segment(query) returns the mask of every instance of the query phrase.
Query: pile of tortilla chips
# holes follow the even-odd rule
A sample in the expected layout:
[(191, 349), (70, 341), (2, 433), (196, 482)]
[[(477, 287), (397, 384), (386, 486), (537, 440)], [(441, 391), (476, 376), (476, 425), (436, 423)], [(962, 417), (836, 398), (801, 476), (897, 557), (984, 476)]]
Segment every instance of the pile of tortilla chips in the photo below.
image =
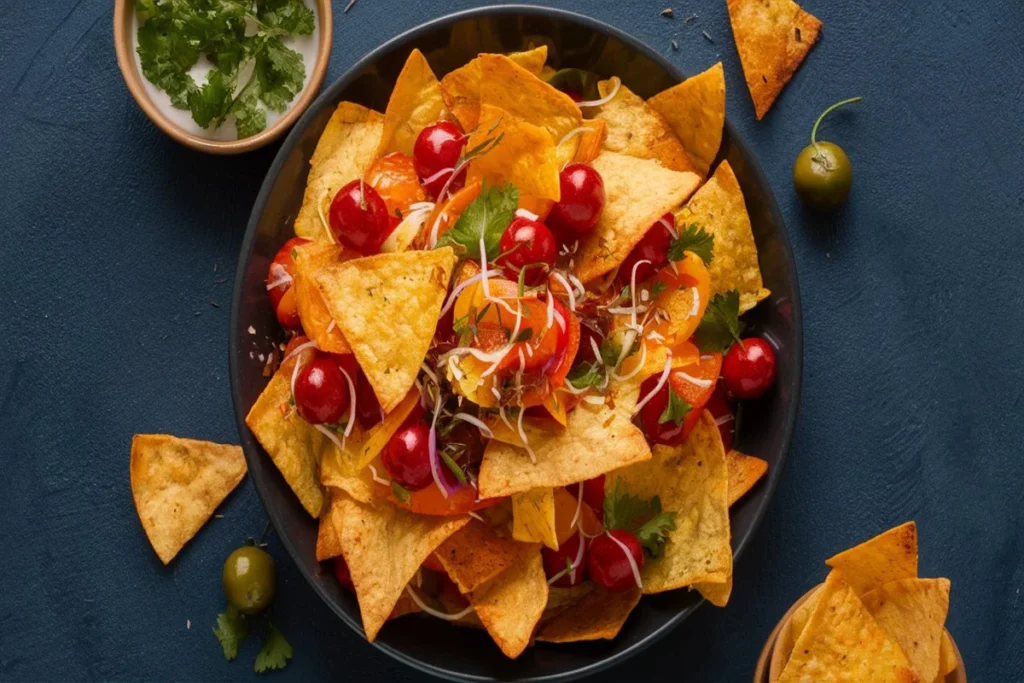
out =
[(944, 578), (924, 579), (918, 577), (918, 552), (916, 524), (908, 522), (830, 558), (826, 563), (832, 569), (823, 585), (797, 609), (779, 634), (772, 663), (773, 676), (781, 683), (810, 680), (839, 680), (905, 683), (942, 682), (957, 666), (952, 643), (944, 629), (949, 603), (950, 581)]
[[(378, 255), (360, 256), (335, 243), (326, 214), (340, 187), (365, 176), (375, 160), (386, 154), (411, 154), (418, 133), (443, 118), (457, 122), (477, 153), (467, 165), (466, 190), (511, 183), (519, 189), (520, 207), (545, 214), (560, 197), (559, 171), (572, 160), (592, 164), (602, 175), (607, 199), (595, 230), (580, 242), (569, 267), (583, 287), (602, 287), (653, 224), (666, 214), (676, 214), (678, 226), (700, 223), (714, 237), (717, 256), (710, 270), (710, 294), (738, 290), (745, 311), (770, 294), (762, 283), (755, 242), (741, 189), (727, 161), (717, 163), (725, 116), (725, 85), (721, 64), (645, 101), (612, 75), (598, 86), (603, 102), (579, 104), (540, 77), (549, 73), (546, 46), (508, 55), (484, 54), (439, 79), (419, 50), (411, 53), (383, 114), (346, 101), (338, 105), (313, 154), (295, 233), (311, 241), (294, 249), (296, 306), (308, 342), (289, 352), (245, 420), (310, 515), (319, 519), (316, 559), (346, 562), (368, 639), (372, 641), (388, 619), (419, 611), (486, 630), (506, 655), (515, 658), (533, 641), (558, 643), (615, 638), (643, 594), (683, 588), (693, 589), (718, 606), (727, 604), (732, 584), (729, 508), (765, 474), (767, 462), (724, 448), (715, 419), (705, 411), (682, 446), (651, 448), (633, 420), (637, 385), (616, 387), (609, 400), (552, 411), (557, 427), (528, 420), (517, 430), (495, 419), (474, 486), (486, 509), (458, 514), (419, 514), (400, 502), (373, 464), (389, 440), (421, 401), (423, 364), (451, 286), (468, 277), (452, 247), (428, 249), (468, 205), (463, 194), (407, 213)], [(677, 516), (663, 554), (646, 562), (638, 589), (612, 595), (588, 583), (570, 588), (549, 587), (541, 548), (559, 548), (558, 523), (571, 516), (590, 535), (603, 531), (593, 512), (580, 515), (577, 485), (600, 474), (644, 498), (656, 497)], [(350, 423), (344, 432), (306, 423), (294, 410), (291, 387), (299, 367), (317, 350), (353, 356), (381, 406), (382, 421), (369, 430)], [(424, 570), (444, 573), (457, 590), (457, 595), (424, 596)]]

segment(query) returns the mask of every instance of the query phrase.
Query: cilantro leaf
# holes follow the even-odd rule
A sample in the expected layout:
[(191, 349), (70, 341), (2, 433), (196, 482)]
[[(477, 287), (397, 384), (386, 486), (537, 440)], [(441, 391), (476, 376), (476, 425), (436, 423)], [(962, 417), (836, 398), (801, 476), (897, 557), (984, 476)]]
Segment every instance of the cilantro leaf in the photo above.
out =
[[(652, 558), (660, 557), (663, 553), (666, 540), (670, 531), (675, 530), (675, 512), (662, 511), (640, 526), (635, 532), (636, 538)], [(658, 506), (660, 509), (660, 501), (656, 496), (654, 500), (658, 501)]]
[(513, 341), (517, 343), (528, 341), (532, 338), (533, 330), (532, 328), (525, 328), (519, 332)]
[(467, 258), (480, 259), (480, 240), (482, 235), (488, 259), (492, 260), (499, 253), (501, 236), (513, 218), (518, 205), (519, 195), (518, 189), (513, 185), (507, 183), (498, 187), (483, 187), (479, 196), (470, 203), (460, 216), (453, 227), (444, 233), (437, 243), (438, 247), (453, 246)]
[(686, 415), (692, 411), (692, 406), (678, 395), (673, 388), (669, 385), (669, 400), (664, 410), (658, 420), (658, 424), (663, 424), (670, 421), (678, 427)]
[(190, 91), (187, 96), (188, 105), (192, 112), (193, 118), (199, 126), (206, 128), (214, 121), (219, 121), (227, 115), (232, 105), (232, 95), (236, 80), (215, 67), (209, 74), (206, 83), (202, 86)]
[(652, 298), (656, 297), (667, 288), (667, 284), (665, 282), (658, 280), (653, 283), (650, 292)]
[(598, 387), (603, 383), (605, 374), (605, 365), (595, 362), (586, 362), (578, 365), (571, 369), (566, 377), (566, 381), (576, 389), (584, 389), (590, 387)]
[(308, 8), (302, 0), (257, 0), (257, 18), (265, 27), (279, 29), (291, 34), (302, 35), (308, 35), (312, 33), (315, 27), (315, 17), (313, 11)]
[(411, 497), (411, 493), (396, 481), (392, 480), (391, 485), (392, 492), (399, 501), (404, 503), (408, 503)]
[[(601, 358), (605, 365), (612, 367), (617, 367), (624, 343), (631, 330), (622, 329), (607, 337), (601, 342), (599, 349)], [(640, 337), (634, 332), (632, 335), (633, 341), (629, 351), (626, 353), (624, 358), (627, 358), (640, 350)]]
[(263, 673), (269, 670), (279, 670), (285, 668), (287, 661), (293, 657), (293, 649), (281, 633), (273, 624), (269, 622), (267, 636), (254, 664), (254, 672)]
[(633, 533), (651, 557), (659, 557), (663, 551), (668, 532), (675, 529), (674, 521), (676, 513), (663, 511), (659, 497), (655, 496), (647, 500), (629, 494), (622, 490), (622, 479), (618, 478), (612, 491), (606, 495), (604, 505), (604, 520), (606, 528), (610, 530), (619, 529)]
[(221, 644), (225, 658), (230, 661), (237, 657), (240, 644), (248, 634), (248, 626), (243, 615), (233, 606), (229, 605), (225, 612), (219, 613), (217, 617), (217, 626), (211, 629)]
[(301, 54), (285, 46), (279, 37), (271, 37), (266, 39), (260, 55), (256, 60), (254, 75), (259, 85), (260, 99), (271, 109), (278, 112), (283, 112), (302, 88), (305, 80), (305, 71)]
[(733, 289), (723, 294), (716, 294), (708, 304), (704, 315), (694, 334), (694, 340), (701, 351), (712, 352), (725, 352), (734, 341), (739, 341), (744, 325), (738, 318), (739, 312), (739, 293)]
[(713, 259), (714, 236), (696, 224), (691, 224), (682, 231), (677, 239), (673, 240), (668, 251), (668, 258), (673, 261), (683, 260), (685, 251), (691, 251), (701, 258), (705, 265), (710, 265)]
[(248, 137), (256, 134), (266, 128), (266, 112), (258, 106), (259, 93), (258, 84), (252, 79), (231, 105), (230, 113), (235, 116), (236, 129), (240, 138)]
[(158, 12), (157, 6), (151, 3), (148, 10), (151, 15), (139, 28), (137, 52), (143, 74), (152, 84), (168, 93), (174, 106), (178, 108), (188, 108), (187, 99), (189, 92), (198, 88), (188, 72), (197, 61), (200, 53), (196, 46), (173, 28), (170, 16)]

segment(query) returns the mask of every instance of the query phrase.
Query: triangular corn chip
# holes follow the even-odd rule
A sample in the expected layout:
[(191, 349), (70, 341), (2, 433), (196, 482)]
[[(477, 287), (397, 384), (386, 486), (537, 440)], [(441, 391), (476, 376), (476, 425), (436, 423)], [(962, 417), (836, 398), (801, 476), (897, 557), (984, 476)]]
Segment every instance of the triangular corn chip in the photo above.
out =
[(383, 130), (374, 158), (396, 151), (411, 157), (416, 138), (423, 129), (443, 118), (446, 111), (441, 93), (440, 84), (423, 55), (418, 49), (414, 49), (410, 54), (394, 85), (384, 116)]
[(333, 263), (340, 263), (356, 258), (358, 254), (341, 246), (324, 241), (319, 241), (297, 247), (295, 251), (293, 279), (297, 308), (303, 330), (308, 338), (316, 343), (317, 348), (326, 352), (340, 354), (349, 354), (351, 350), (341, 331), (331, 318), (318, 288), (310, 275), (317, 270)]
[[(659, 161), (664, 167), (672, 170), (693, 172), (703, 175), (689, 159), (683, 145), (664, 118), (643, 100), (624, 85), (620, 85), (614, 98), (600, 107), (594, 117), (607, 123), (603, 149), (643, 159), (653, 159)], [(617, 78), (598, 82), (598, 88), (601, 98), (607, 97), (614, 89)]]
[(707, 175), (721, 145), (726, 109), (725, 83), (723, 65), (719, 62), (701, 74), (696, 75), (648, 100), (648, 104), (664, 118), (683, 146), (689, 159), (702, 177)]
[(603, 150), (592, 164), (602, 177), (605, 189), (606, 201), (594, 231), (580, 241), (574, 265), (575, 274), (586, 284), (617, 268), (654, 223), (688, 199), (698, 187), (701, 179), (695, 173), (674, 171), (666, 168), (656, 161), (638, 158)]
[(606, 475), (606, 486), (610, 491), (621, 477), (621, 488), (631, 495), (646, 499), (659, 495), (663, 510), (675, 512), (675, 529), (669, 532), (662, 556), (648, 561), (641, 574), (644, 594), (656, 593), (701, 583), (723, 584), (731, 580), (732, 570), (727, 492), (728, 478), (724, 450), (715, 420), (708, 411), (704, 411), (694, 429), (683, 444), (677, 447), (656, 446), (651, 460), (618, 470)]
[(907, 578), (887, 583), (864, 594), (860, 599), (879, 625), (901, 648), (922, 682), (933, 681), (940, 673), (940, 653), (943, 630), (949, 604), (950, 581), (944, 578), (934, 579)]
[(529, 644), (535, 627), (540, 619), (547, 603), (548, 589), (539, 544), (519, 544), (518, 553), (515, 563), (490, 582), (468, 595), (469, 600), (477, 616), (504, 654), (513, 659), (519, 656)]
[(728, 489), (728, 503), (730, 507), (747, 493), (761, 478), (767, 472), (768, 463), (762, 459), (747, 455), (731, 449), (726, 456), (729, 480)]
[(542, 543), (552, 549), (557, 550), (559, 545), (555, 530), (555, 514), (554, 493), (552, 487), (542, 487), (511, 495), (513, 515), (513, 538), (517, 541), (529, 543)]
[(467, 149), (476, 149), (491, 141), (497, 141), (485, 147), (485, 152), (473, 158), (468, 167), (467, 183), (483, 178), (493, 185), (509, 182), (516, 186), (521, 196), (526, 196), (557, 201), (560, 197), (559, 166), (557, 162), (555, 145), (550, 135), (545, 129), (522, 120), (505, 111), (491, 105), (485, 104), (480, 107), (480, 122), (474, 133), (469, 136)]
[(633, 425), (628, 411), (607, 405), (595, 406), (581, 404), (569, 414), (566, 430), (553, 431), (523, 428), (537, 462), (532, 463), (529, 453), (519, 445), (501, 442), (501, 438), (521, 445), (517, 435), (495, 425), (493, 429), (495, 436), (487, 445), (480, 468), (478, 484), (481, 498), (501, 497), (542, 487), (564, 486), (591, 478), (620, 467), (650, 459), (651, 454), (643, 433)]
[(324, 492), (319, 481), (319, 461), (326, 444), (326, 437), (299, 416), (289, 405), (291, 397), (291, 374), (297, 358), (291, 358), (279, 368), (250, 410), (246, 418), (246, 424), (269, 455), (307, 512), (315, 518), (319, 516), (324, 502)]
[(168, 564), (211, 516), (217, 507), (244, 477), (247, 470), (242, 450), (239, 446), (217, 444), (165, 435), (140, 435), (133, 436), (130, 458), (130, 482), (136, 509), (149, 541), (163, 563)]
[(734, 37), (746, 80), (754, 105), (757, 118), (762, 119), (817, 40), (822, 23), (791, 0), (728, 0), (727, 5)]
[[(450, 72), (441, 79), (442, 94), (447, 108), (460, 123), (464, 131), (470, 131), (478, 127), (480, 108), (480, 89), (482, 74), (479, 57), (473, 59), (461, 67)], [(547, 57), (547, 46), (541, 46), (528, 51), (508, 54), (508, 58), (535, 76), (541, 72)]]
[(435, 556), (462, 594), (472, 592), (500, 574), (517, 562), (520, 544), (510, 539), (499, 536), (492, 527), (475, 519), (449, 538), (436, 549)]
[(940, 648), (940, 671), (939, 676), (936, 680), (940, 682), (951, 673), (957, 669), (958, 665), (957, 657), (955, 647), (947, 631), (943, 630)]
[(853, 587), (857, 594), (861, 595), (888, 582), (918, 576), (918, 552), (916, 523), (911, 521), (894, 528), (830, 558), (826, 562), (827, 566), (842, 571), (847, 582)]
[(711, 290), (713, 294), (736, 290), (740, 296), (740, 313), (749, 310), (771, 293), (764, 288), (758, 260), (758, 255), (743, 194), (736, 177), (727, 161), (722, 161), (712, 177), (697, 191), (686, 205), (675, 213), (677, 226), (684, 227), (695, 223), (714, 236), (713, 260), (708, 268), (711, 278)]
[(325, 127), (310, 161), (311, 165), (302, 204), (295, 220), (294, 229), (297, 236), (315, 240), (333, 241), (324, 222), (331, 202), (340, 188), (351, 181), (362, 177), (374, 159), (383, 129), (384, 119), (381, 114), (354, 103), (342, 102), (338, 106)]
[[(328, 497), (327, 503), (319, 520), (318, 532), (316, 546), (316, 561), (323, 561), (334, 558), (342, 554), (341, 544), (337, 529), (338, 529), (337, 516), (343, 512), (339, 502), (346, 497), (344, 493), (332, 492)], [(363, 501), (368, 504), (372, 502), (372, 498)]]
[(641, 592), (635, 589), (617, 593), (609, 593), (601, 589), (595, 589), (545, 623), (535, 639), (543, 642), (564, 643), (599, 640), (610, 640), (616, 637), (632, 611), (640, 600)]
[(394, 506), (384, 498), (377, 498), (367, 506), (340, 493), (336, 505), (332, 504), (330, 516), (353, 582), (367, 639), (372, 642), (422, 563), (441, 543), (468, 523), (471, 518), (418, 515)]
[(453, 249), (447, 247), (430, 251), (416, 251), (370, 256), (322, 268), (313, 275), (329, 312), (343, 333), (385, 412), (391, 412), (406, 396), (413, 385), (434, 333), (452, 269), (456, 260)]
[(779, 679), (779, 683), (802, 683), (806, 681), (870, 681), (874, 683), (915, 683), (917, 679), (899, 645), (890, 639), (869, 613), (848, 583), (844, 580), (842, 572), (832, 571), (818, 594), (814, 610)]

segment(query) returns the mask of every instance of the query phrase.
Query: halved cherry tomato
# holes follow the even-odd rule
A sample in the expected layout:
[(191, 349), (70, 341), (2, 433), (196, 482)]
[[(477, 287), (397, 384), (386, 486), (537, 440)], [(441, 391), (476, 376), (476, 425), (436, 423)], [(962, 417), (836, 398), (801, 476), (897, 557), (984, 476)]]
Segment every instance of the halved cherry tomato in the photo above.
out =
[(300, 329), (301, 325), (298, 314), (297, 301), (292, 287), (295, 270), (295, 263), (292, 253), (295, 248), (307, 244), (310, 240), (297, 237), (288, 240), (278, 251), (268, 269), (267, 284), (281, 283), (267, 291), (276, 315), (280, 324), (288, 329)]
[(718, 353), (702, 354), (697, 363), (677, 368), (672, 370), (669, 377), (669, 382), (676, 394), (692, 406), (696, 412), (703, 408), (713, 393), (719, 376), (722, 364), (722, 354)]
[[(670, 346), (689, 339), (699, 324), (710, 298), (710, 276), (701, 258), (692, 252), (686, 252), (684, 258), (664, 268), (652, 279), (651, 289), (659, 282), (664, 290), (655, 298), (654, 306), (661, 306), (669, 312), (670, 318), (650, 327), (648, 332), (655, 331), (666, 339), (666, 344)], [(692, 301), (695, 289), (697, 301)]]
[(705, 407), (716, 420), (725, 450), (728, 451), (732, 448), (736, 423), (733, 409), (727, 396), (727, 390), (724, 382), (717, 382), (711, 397)]
[(411, 205), (426, 200), (426, 194), (419, 181), (412, 157), (395, 151), (377, 159), (366, 172), (365, 181), (376, 190), (386, 204), (390, 216), (399, 218), (407, 214)]
[(505, 498), (494, 498), (477, 500), (477, 490), (469, 486), (460, 490), (448, 498), (444, 498), (436, 485), (431, 485), (424, 489), (411, 494), (408, 502), (403, 502), (396, 497), (391, 488), (377, 483), (377, 493), (387, 498), (394, 504), (418, 514), (437, 516), (461, 515), (466, 513), (491, 507), (501, 502)]

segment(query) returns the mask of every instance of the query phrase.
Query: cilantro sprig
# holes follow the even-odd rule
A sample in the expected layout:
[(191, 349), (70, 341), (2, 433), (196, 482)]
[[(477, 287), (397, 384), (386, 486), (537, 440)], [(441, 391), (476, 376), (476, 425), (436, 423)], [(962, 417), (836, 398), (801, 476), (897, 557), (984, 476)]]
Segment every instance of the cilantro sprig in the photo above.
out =
[(745, 326), (739, 319), (739, 295), (737, 291), (731, 290), (723, 294), (716, 294), (708, 304), (705, 313), (694, 334), (694, 340), (701, 351), (710, 352), (725, 352), (731, 346), (734, 341), (741, 343), (740, 336)]
[(681, 425), (682, 421), (693, 409), (692, 405), (679, 396), (670, 384), (669, 389), (668, 403), (658, 420), (658, 424), (663, 424), (670, 422), (677, 426)]
[(684, 228), (677, 238), (671, 242), (668, 252), (668, 258), (672, 261), (682, 260), (686, 251), (691, 251), (701, 258), (705, 265), (711, 265), (713, 258), (714, 236), (706, 231), (700, 226), (694, 223)]
[[(138, 53), (143, 74), (154, 85), (168, 93), (174, 107), (190, 110), (194, 121), (203, 128), (218, 127), (230, 116), (234, 116), (239, 139), (251, 136), (266, 128), (266, 109), (283, 112), (304, 85), (306, 74), (301, 54), (284, 45), (283, 38), (312, 34), (316, 18), (302, 0), (139, 0), (137, 7), (141, 24), (138, 30)], [(213, 65), (205, 83), (199, 85), (189, 73), (203, 54)], [(240, 79), (245, 72), (250, 74), (244, 82)], [(255, 32), (248, 32), (249, 25), (255, 26)]]
[(519, 195), (518, 189), (508, 182), (500, 186), (489, 186), (484, 182), (479, 196), (470, 203), (462, 213), (453, 227), (444, 233), (437, 241), (437, 247), (452, 246), (464, 257), (480, 259), (480, 241), (482, 236), (488, 260), (492, 260), (500, 253), (500, 238), (514, 217), (518, 205)]
[[(230, 604), (224, 612), (218, 613), (217, 624), (212, 630), (221, 645), (226, 660), (231, 661), (238, 657), (240, 645), (249, 634), (249, 625), (246, 615)], [(254, 672), (261, 673), (270, 670), (283, 669), (293, 654), (293, 648), (268, 617), (266, 638), (254, 664)]]
[(659, 496), (645, 499), (627, 493), (622, 487), (622, 479), (618, 478), (612, 491), (606, 495), (604, 503), (604, 525), (609, 530), (621, 529), (634, 534), (647, 554), (654, 558), (661, 556), (669, 533), (675, 529), (675, 511), (663, 511)]
[(572, 368), (566, 377), (566, 381), (577, 390), (593, 387), (600, 387), (604, 382), (606, 371), (606, 367), (604, 363), (596, 362), (584, 362)]

